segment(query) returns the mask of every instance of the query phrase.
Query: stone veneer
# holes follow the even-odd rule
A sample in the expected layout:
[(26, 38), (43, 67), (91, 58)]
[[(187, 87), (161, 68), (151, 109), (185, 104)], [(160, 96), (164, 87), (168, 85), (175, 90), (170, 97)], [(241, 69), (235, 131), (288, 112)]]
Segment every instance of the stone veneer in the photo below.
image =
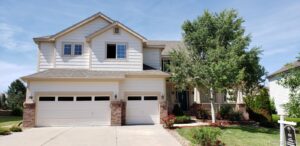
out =
[(160, 123), (163, 124), (162, 118), (166, 117), (167, 115), (168, 117), (168, 109), (167, 102), (166, 101), (162, 101), (159, 103), (160, 111)]
[(120, 126), (124, 124), (125, 124), (125, 120), (126, 114), (125, 116), (126, 110), (126, 103), (122, 101), (111, 101), (111, 126)]
[(35, 114), (36, 104), (34, 103), (24, 103), (23, 106), (24, 107), (23, 112), (23, 127), (34, 127), (35, 125)]

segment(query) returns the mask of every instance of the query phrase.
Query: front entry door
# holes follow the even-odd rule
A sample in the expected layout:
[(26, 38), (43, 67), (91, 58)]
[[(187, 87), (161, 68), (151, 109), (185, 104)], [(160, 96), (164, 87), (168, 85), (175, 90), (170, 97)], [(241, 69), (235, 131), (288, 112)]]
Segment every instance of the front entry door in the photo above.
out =
[(180, 91), (182, 92), (177, 92), (177, 100), (179, 103), (180, 107), (183, 111), (187, 111), (189, 106), (189, 92), (187, 91)]

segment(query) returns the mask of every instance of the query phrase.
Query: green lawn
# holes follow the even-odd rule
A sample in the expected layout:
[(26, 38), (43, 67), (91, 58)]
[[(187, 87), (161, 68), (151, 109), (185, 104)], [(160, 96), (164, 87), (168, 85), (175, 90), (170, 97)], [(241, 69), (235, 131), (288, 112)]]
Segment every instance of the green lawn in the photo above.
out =
[[(222, 135), (218, 138), (228, 146), (270, 146), (279, 145), (279, 129), (267, 128), (248, 126), (231, 126), (222, 129)], [(191, 140), (191, 128), (183, 128), (181, 129), (177, 129), (177, 132), (182, 136), (189, 140)], [(297, 135), (297, 141), (300, 146), (300, 136), (298, 133)]]
[(9, 126), (15, 125), (19, 124), (22, 120), (22, 117), (16, 116), (0, 116), (0, 127)]

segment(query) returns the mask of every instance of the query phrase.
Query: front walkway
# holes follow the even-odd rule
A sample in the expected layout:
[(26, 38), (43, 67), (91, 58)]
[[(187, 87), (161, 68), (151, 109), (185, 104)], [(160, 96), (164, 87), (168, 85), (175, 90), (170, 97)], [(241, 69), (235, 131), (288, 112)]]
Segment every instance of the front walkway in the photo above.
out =
[(23, 132), (19, 133), (13, 133), (12, 135), (4, 136), (0, 136), (0, 146), (97, 146), (101, 145), (106, 146), (180, 146), (179, 142), (171, 135), (160, 125), (142, 125), (138, 126), (119, 126), (113, 127), (109, 126), (93, 127), (50, 127), (36, 128), (28, 129)]

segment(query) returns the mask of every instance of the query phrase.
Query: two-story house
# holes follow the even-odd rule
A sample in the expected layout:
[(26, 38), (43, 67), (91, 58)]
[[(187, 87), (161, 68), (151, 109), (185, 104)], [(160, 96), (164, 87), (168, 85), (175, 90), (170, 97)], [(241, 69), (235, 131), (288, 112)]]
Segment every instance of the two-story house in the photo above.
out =
[[(158, 41), (148, 40), (144, 37), (123, 24), (108, 17), (101, 13), (98, 13), (65, 29), (53, 35), (34, 38), (34, 42), (38, 45), (38, 64), (36, 73), (21, 78), (27, 83), (27, 91), (26, 100), (24, 104), (24, 118), (23, 123), (24, 127), (43, 126), (76, 126), (81, 125), (85, 126), (98, 125), (146, 124), (156, 124), (160, 123), (160, 119), (168, 114), (168, 106), (170, 112), (175, 104), (179, 104), (183, 110), (188, 110), (189, 106), (195, 103), (209, 105), (208, 90), (191, 88), (177, 93), (172, 84), (167, 82), (167, 79), (170, 75), (166, 72), (166, 66), (169, 62), (169, 52), (173, 49), (184, 47), (183, 43), (179, 41)], [(226, 99), (223, 95), (216, 99), (221, 103), (225, 103)]]

